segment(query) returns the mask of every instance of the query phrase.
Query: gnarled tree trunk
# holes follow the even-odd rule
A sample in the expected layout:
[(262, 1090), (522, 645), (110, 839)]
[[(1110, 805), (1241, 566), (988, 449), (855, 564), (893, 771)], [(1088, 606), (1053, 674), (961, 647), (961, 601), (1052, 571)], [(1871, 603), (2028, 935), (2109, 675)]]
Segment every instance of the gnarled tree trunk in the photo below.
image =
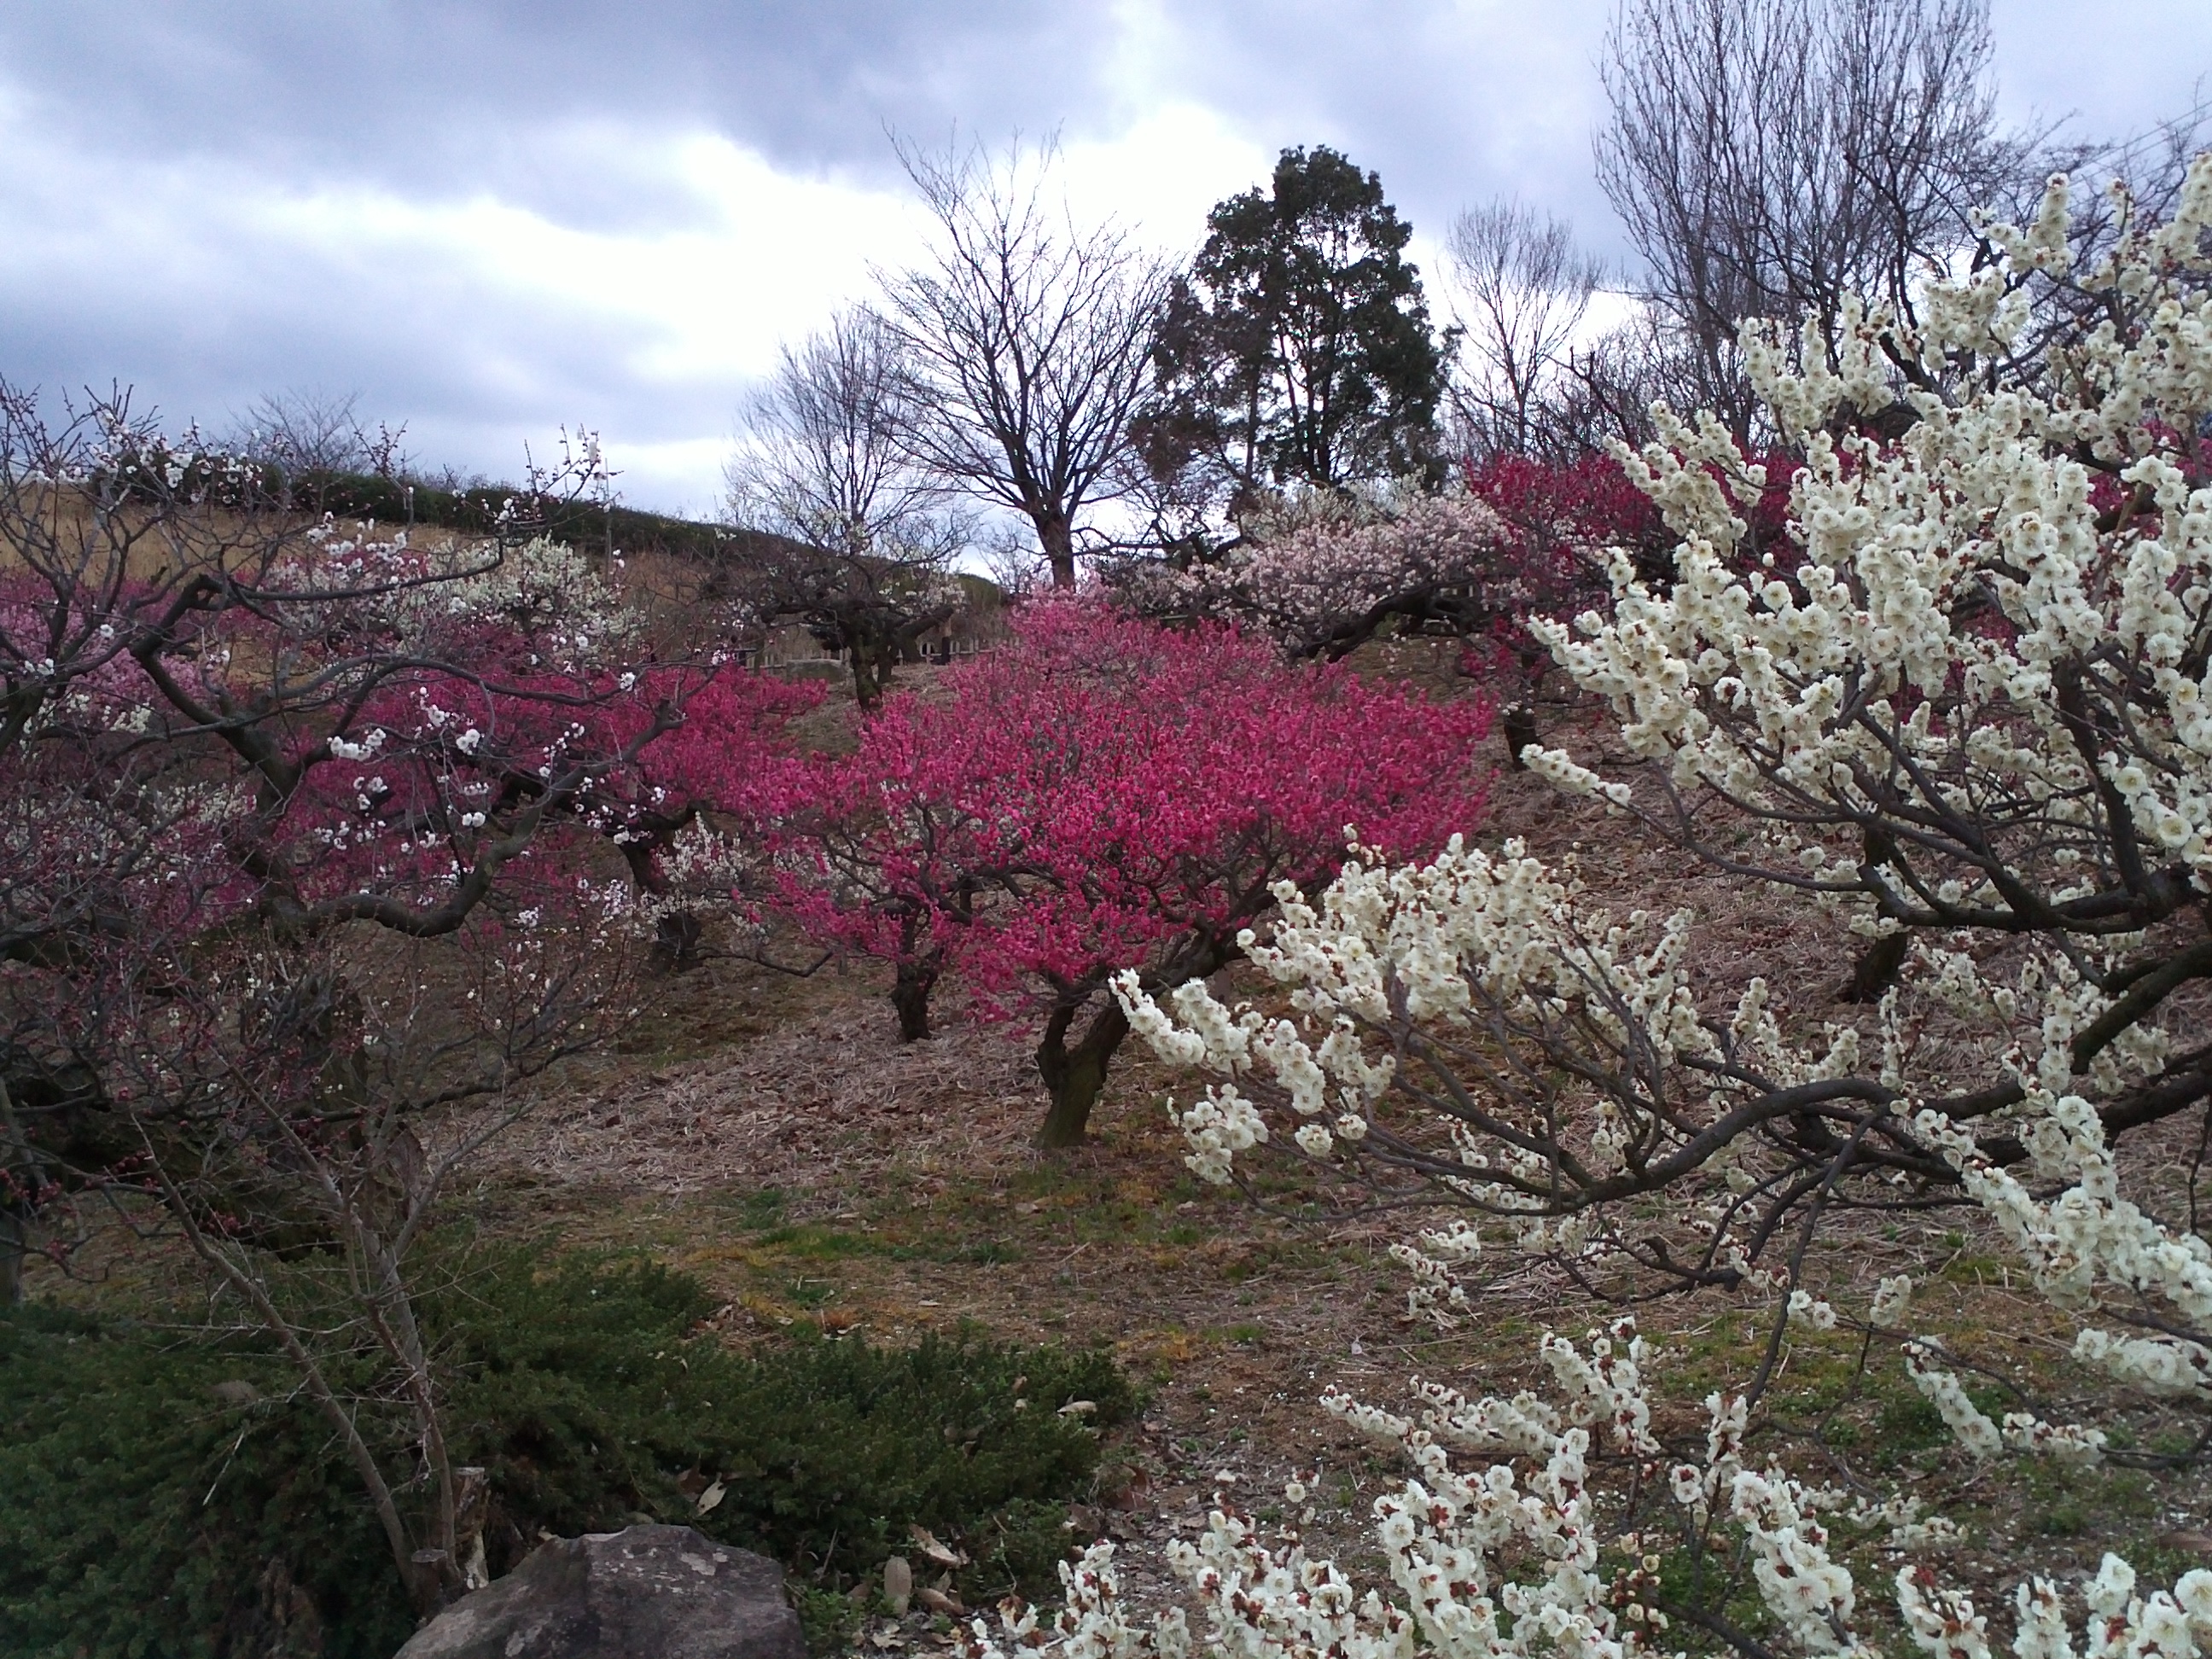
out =
[(1071, 1048), (1066, 1038), (1082, 1005), (1064, 1005), (1054, 1008), (1048, 1019), (1036, 1056), (1039, 1071), (1053, 1096), (1050, 1109), (1034, 1140), (1036, 1146), (1052, 1150), (1080, 1145), (1085, 1138), (1089, 1116), (1101, 1094), (1109, 1060), (1131, 1028), (1118, 1002), (1109, 998), (1091, 1019), (1079, 1039)]
[(902, 961), (897, 964), (891, 1000), (897, 1016), (901, 1042), (910, 1042), (927, 1039), (932, 1035), (929, 1014), (929, 999), (939, 975), (935, 964), (915, 961)]
[(1072, 526), (1064, 516), (1046, 507), (1033, 508), (1033, 521), (1050, 569), (1053, 586), (1061, 589), (1073, 589), (1077, 580), (1076, 562)]

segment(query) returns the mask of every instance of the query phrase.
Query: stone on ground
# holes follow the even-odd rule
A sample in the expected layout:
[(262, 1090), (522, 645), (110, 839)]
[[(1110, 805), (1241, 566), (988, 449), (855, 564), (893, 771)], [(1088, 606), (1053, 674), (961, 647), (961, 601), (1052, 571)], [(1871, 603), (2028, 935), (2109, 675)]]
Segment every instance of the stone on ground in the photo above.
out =
[(409, 1640), (394, 1659), (806, 1659), (800, 1625), (782, 1594), (782, 1568), (772, 1560), (708, 1539), (690, 1526), (637, 1525), (618, 1532), (549, 1541), (507, 1576), (455, 1602)]

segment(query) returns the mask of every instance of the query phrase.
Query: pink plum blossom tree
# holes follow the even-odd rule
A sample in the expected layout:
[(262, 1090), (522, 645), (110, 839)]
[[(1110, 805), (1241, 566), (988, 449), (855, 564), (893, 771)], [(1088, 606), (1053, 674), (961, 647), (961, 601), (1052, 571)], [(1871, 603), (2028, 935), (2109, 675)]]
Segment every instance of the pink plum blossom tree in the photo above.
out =
[(930, 990), (956, 971), (990, 1007), (1032, 1010), (1043, 1021), (1036, 1061), (1053, 1097), (1039, 1142), (1060, 1146), (1079, 1141), (1127, 1024), (1104, 987), (1121, 970), (1162, 989), (1209, 975), (1242, 954), (1248, 928), (1276, 905), (1281, 887), (1310, 891), (1341, 863), (1347, 825), (1379, 846), (1431, 849), (1479, 817), (1484, 784), (1472, 752), (1490, 717), (1480, 699), (1442, 702), (1362, 681), (1342, 667), (1285, 666), (1264, 642), (1213, 625), (1177, 631), (1117, 616), (1094, 604), (1063, 602), (1036, 605), (1019, 618), (1010, 644), (951, 676), (942, 698), (895, 698), (865, 725), (854, 755), (823, 763), (795, 817), (785, 902), (821, 937), (892, 963), (902, 1036), (926, 1034)]
[[(354, 1463), (416, 1603), (431, 1609), (471, 1582), (471, 1475), (445, 1455), (435, 1372), (414, 1317), (410, 1264), (442, 1187), (480, 1142), (526, 1103), (532, 1079), (624, 1020), (639, 909), (610, 841), (653, 866), (659, 836), (701, 809), (743, 808), (793, 697), (650, 635), (608, 573), (545, 541), (431, 545), (300, 516), (268, 495), (259, 468), (159, 434), (115, 398), (55, 431), (27, 396), (0, 390), (0, 1261), (11, 1300), (27, 1249), (64, 1263), (93, 1203), (136, 1229), (167, 1228), (205, 1264), (219, 1298), (278, 1340)], [(370, 1354), (414, 1433), (407, 1447), (375, 1444), (335, 1379), (348, 1351)], [(671, 745), (696, 707), (712, 734)]]

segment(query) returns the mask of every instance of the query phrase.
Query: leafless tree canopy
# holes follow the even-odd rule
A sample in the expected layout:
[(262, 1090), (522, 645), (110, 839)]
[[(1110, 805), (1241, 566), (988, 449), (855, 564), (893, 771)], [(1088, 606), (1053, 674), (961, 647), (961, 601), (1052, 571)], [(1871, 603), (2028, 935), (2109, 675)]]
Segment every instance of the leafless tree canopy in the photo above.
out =
[(864, 309), (844, 312), (796, 348), (785, 347), (778, 371), (744, 410), (745, 445), (727, 471), (731, 514), (739, 526), (765, 533), (749, 544), (744, 578), (750, 608), (764, 619), (792, 617), (805, 624), (826, 647), (848, 651), (860, 698), (871, 704), (915, 641), (959, 610), (965, 595), (949, 574), (950, 561), (969, 540), (971, 523), (949, 505), (945, 485), (915, 463), (909, 441), (917, 423), (913, 385), (904, 370), (899, 337), (878, 314)]
[(235, 422), (234, 448), (241, 454), (292, 471), (338, 472), (366, 470), (370, 441), (359, 423), (359, 392), (335, 392), (316, 388), (295, 388), (264, 394), (255, 399)]
[(915, 417), (896, 337), (880, 316), (862, 307), (842, 312), (799, 345), (783, 347), (777, 372), (743, 410), (744, 447), (727, 471), (732, 514), (743, 526), (854, 553), (927, 556), (949, 550), (960, 524), (944, 511), (943, 489), (908, 459), (907, 438)]
[(1577, 248), (1570, 225), (1516, 201), (1501, 199), (1458, 215), (1447, 237), (1447, 289), (1462, 337), (1460, 379), (1453, 392), (1454, 411), (1474, 452), (1525, 453), (1553, 447), (1542, 417), (1552, 401), (1574, 334), (1584, 320), (1604, 276), (1602, 264)]
[(935, 244), (924, 264), (884, 278), (890, 320), (902, 349), (916, 416), (908, 447), (917, 463), (978, 499), (1027, 518), (1060, 586), (1074, 583), (1077, 532), (1085, 509), (1123, 490), (1128, 422), (1147, 385), (1148, 353), (1164, 285), (1162, 270), (1112, 226), (1082, 226), (1044, 200), (1043, 184), (1054, 152), (1012, 149), (997, 158), (975, 149), (932, 155), (902, 145), (900, 156), (935, 222)]
[(1705, 400), (1743, 426), (1750, 408), (1732, 361), (1736, 327), (1747, 317), (1817, 320), (1832, 345), (1835, 319), (1847, 294), (1881, 297), (1910, 317), (1915, 274), (1972, 247), (1971, 210), (2008, 196), (2027, 157), (2028, 145), (2000, 130), (1992, 100), (1988, 0), (1621, 0), (1607, 40), (1602, 71), (1613, 116), (1596, 143), (1599, 179), (1648, 266), (1652, 299), (1694, 344)]

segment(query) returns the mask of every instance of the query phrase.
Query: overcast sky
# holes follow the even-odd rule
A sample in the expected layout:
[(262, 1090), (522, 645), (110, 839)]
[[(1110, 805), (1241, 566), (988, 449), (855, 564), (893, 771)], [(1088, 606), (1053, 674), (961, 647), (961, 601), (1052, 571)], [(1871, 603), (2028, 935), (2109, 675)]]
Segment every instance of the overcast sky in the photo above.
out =
[[(508, 477), (564, 422), (603, 429), (627, 500), (672, 511), (711, 507), (740, 397), (777, 347), (868, 289), (868, 266), (906, 258), (920, 234), (885, 135), (1060, 133), (1079, 210), (1116, 214), (1163, 248), (1194, 246), (1212, 203), (1262, 179), (1282, 146), (1328, 142), (1373, 169), (1418, 232), (1439, 231), (1459, 206), (1513, 192), (1571, 218), (1591, 246), (1618, 255), (1617, 229), (1589, 175), (1606, 0), (765, 0), (545, 1), (11, 0), (0, 18), (0, 375), (51, 392), (127, 381), (171, 420), (220, 428), (264, 391), (359, 392), (364, 415), (404, 422), (417, 459)], [(2212, 60), (2209, 0), (1995, 0), (1999, 77), (2014, 118), (2074, 116), (2083, 137), (2128, 131), (2187, 106)]]

